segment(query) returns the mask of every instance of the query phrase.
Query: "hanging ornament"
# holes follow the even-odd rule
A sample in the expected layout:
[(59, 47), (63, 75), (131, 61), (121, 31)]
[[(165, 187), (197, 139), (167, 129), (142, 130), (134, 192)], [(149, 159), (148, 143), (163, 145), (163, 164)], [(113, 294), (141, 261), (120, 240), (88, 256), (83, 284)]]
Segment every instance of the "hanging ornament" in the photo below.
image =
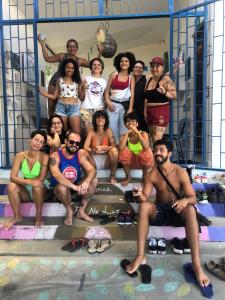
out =
[[(108, 33), (109, 29), (110, 25), (109, 26), (109, 21), (104, 21), (106, 22), (101, 22), (98, 28), (96, 33), (97, 45), (98, 49), (102, 50), (101, 51), (102, 56), (105, 58), (110, 58), (114, 56), (117, 50), (117, 44), (115, 40), (109, 32)], [(108, 2), (107, 0), (105, 1), (106, 5), (105, 10), (105, 14), (107, 17), (109, 9), (108, 8)]]

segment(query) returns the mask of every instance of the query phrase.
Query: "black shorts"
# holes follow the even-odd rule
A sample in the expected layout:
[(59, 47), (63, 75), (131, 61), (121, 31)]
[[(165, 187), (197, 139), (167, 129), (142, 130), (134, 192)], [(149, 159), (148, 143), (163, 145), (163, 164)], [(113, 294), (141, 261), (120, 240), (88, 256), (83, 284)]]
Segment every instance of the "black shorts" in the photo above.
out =
[(170, 226), (181, 227), (185, 225), (184, 219), (183, 219), (181, 215), (176, 212), (171, 206), (171, 204), (163, 204), (155, 203), (157, 212), (157, 214), (154, 220), (151, 220), (149, 221), (150, 225), (157, 226)]

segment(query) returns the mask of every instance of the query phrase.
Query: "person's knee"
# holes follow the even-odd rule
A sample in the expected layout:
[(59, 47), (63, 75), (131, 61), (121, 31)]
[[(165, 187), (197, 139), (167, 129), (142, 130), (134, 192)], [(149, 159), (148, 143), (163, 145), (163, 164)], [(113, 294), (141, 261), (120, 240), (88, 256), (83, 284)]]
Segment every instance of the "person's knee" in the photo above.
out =
[(14, 193), (19, 191), (19, 189), (18, 185), (12, 182), (10, 182), (7, 187), (7, 192), (10, 193)]
[(59, 197), (64, 196), (66, 195), (69, 189), (69, 188), (59, 184), (55, 187), (54, 192), (56, 197), (59, 196)]
[(140, 213), (144, 214), (142, 213), (149, 215), (149, 216), (153, 214), (155, 210), (155, 205), (153, 203), (149, 202), (140, 202), (139, 210), (139, 214)]
[(182, 216), (186, 219), (188, 218), (197, 219), (196, 216), (196, 211), (193, 205), (188, 205), (183, 209), (182, 214)]
[(111, 149), (110, 150), (108, 153), (110, 157), (118, 158), (118, 153), (119, 155), (118, 149), (115, 147), (114, 147)]

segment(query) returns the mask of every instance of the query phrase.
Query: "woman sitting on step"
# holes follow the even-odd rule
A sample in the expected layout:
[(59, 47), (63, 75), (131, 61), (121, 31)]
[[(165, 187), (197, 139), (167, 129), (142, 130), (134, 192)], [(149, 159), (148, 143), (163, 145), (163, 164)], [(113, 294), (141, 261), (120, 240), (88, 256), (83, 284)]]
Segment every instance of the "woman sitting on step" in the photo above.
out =
[[(84, 144), (84, 149), (94, 156), (95, 161), (98, 169), (103, 169), (110, 168), (111, 171), (110, 176), (110, 181), (112, 184), (116, 183), (115, 176), (116, 171), (118, 162), (118, 151), (116, 147), (115, 141), (112, 130), (109, 127), (109, 120), (108, 115), (105, 111), (99, 110), (94, 113), (92, 121), (93, 129), (89, 130), (87, 137)], [(105, 159), (103, 159), (103, 154), (106, 154)]]
[(152, 168), (154, 163), (153, 154), (149, 144), (149, 138), (147, 132), (138, 130), (138, 121), (137, 116), (133, 113), (129, 113), (124, 116), (124, 123), (128, 130), (127, 132), (121, 136), (119, 148), (120, 151), (119, 156), (119, 160), (123, 166), (126, 178), (120, 183), (125, 186), (129, 183), (131, 178), (130, 171), (131, 167), (135, 167), (137, 168), (141, 167), (143, 171), (143, 181), (147, 173), (151, 167)]
[[(44, 223), (42, 217), (42, 208), (46, 190), (43, 182), (45, 180), (48, 170), (48, 155), (40, 151), (48, 139), (45, 131), (41, 130), (36, 130), (31, 133), (31, 138), (29, 143), (29, 147), (28, 151), (23, 151), (17, 154), (14, 159), (12, 168), (10, 176), (10, 182), (8, 186), (8, 197), (15, 217), (10, 218), (4, 225), (5, 228), (9, 228), (18, 222), (22, 221), (22, 216), (20, 210), (20, 202), (23, 201), (27, 202), (33, 199), (36, 207), (36, 211), (35, 226), (40, 228)], [(22, 177), (18, 174), (21, 173)]]
[(57, 115), (52, 115), (48, 121), (47, 136), (47, 140), (46, 151), (44, 151), (48, 154), (58, 150), (59, 147), (65, 146), (65, 143), (66, 133), (63, 127), (63, 120), (61, 116)]

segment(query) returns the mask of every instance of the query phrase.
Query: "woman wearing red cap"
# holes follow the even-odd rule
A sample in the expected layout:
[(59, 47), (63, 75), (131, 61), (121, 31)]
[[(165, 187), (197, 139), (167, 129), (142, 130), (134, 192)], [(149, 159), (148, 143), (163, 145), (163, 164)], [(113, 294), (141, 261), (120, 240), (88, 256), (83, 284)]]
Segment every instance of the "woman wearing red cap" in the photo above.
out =
[(176, 87), (174, 83), (171, 79), (169, 75), (164, 73), (164, 60), (160, 57), (155, 57), (151, 60), (150, 64), (152, 76), (147, 83), (146, 87), (145, 96), (145, 104), (144, 113), (147, 123), (149, 127), (150, 135), (152, 139), (153, 143), (158, 140), (162, 138), (166, 128), (169, 122), (170, 114), (170, 108), (169, 103), (170, 99), (176, 99)]

